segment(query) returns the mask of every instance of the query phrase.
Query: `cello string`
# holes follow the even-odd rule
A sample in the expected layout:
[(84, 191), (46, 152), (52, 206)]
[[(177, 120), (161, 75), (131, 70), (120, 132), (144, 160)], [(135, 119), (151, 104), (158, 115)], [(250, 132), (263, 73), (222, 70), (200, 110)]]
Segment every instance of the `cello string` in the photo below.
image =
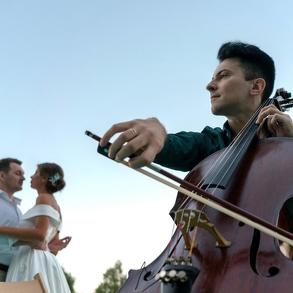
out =
[[(144, 169), (133, 169), (138, 172), (174, 189), (186, 195), (223, 213), (258, 230), (281, 241), (286, 242), (293, 247), (293, 235), (289, 232), (282, 229), (262, 219), (255, 216), (244, 210), (243, 210), (227, 201), (221, 199), (210, 195), (206, 192), (205, 197), (197, 195), (199, 194), (201, 195), (205, 193), (204, 190), (199, 189), (188, 181), (185, 181), (177, 177), (172, 174), (160, 169), (152, 164), (146, 166), (146, 167), (161, 175), (162, 175), (176, 182), (190, 187), (193, 186), (192, 189), (194, 190), (198, 189), (196, 193), (170, 182), (165, 179), (158, 176)], [(87, 135), (98, 141), (101, 138), (94, 134), (89, 131), (85, 131)], [(116, 161), (130, 168), (128, 162), (124, 160), (120, 161)], [(106, 154), (107, 150), (100, 153), (109, 159), (109, 158)]]
[[(216, 187), (217, 188), (220, 186), (228, 172), (230, 171), (230, 169), (239, 158), (241, 155), (242, 150), (246, 148), (249, 144), (251, 142), (250, 137), (251, 133), (252, 135), (256, 134), (252, 132), (252, 126), (255, 125), (255, 121), (261, 109), (262, 108), (272, 102), (272, 98), (264, 102), (257, 110), (252, 116), (243, 128), (238, 134), (235, 138), (235, 140), (230, 149), (229, 152), (227, 161), (231, 163), (227, 166), (229, 167), (225, 166), (226, 167), (224, 172), (221, 171), (223, 170), (218, 170), (218, 171), (215, 176), (221, 175), (221, 178), (219, 182)], [(212, 193), (213, 195), (214, 193), (215, 189)]]
[[(181, 231), (182, 231), (183, 227), (184, 229), (185, 223), (183, 225), (184, 210), (181, 214), (180, 220), (178, 221), (177, 228)], [(175, 220), (173, 222), (173, 227), (177, 226), (176, 225), (176, 214), (178, 214), (178, 211), (176, 211), (175, 214)], [(176, 255), (177, 253), (177, 246), (176, 245), (174, 252), (172, 253)], [(177, 242), (179, 241), (180, 235), (181, 234), (177, 233)], [(169, 252), (170, 254), (170, 249)]]
[[(218, 178), (221, 174), (220, 180), (214, 183), (217, 184), (211, 192), (212, 195), (215, 195), (217, 188), (223, 184), (221, 184), (231, 168), (234, 164), (238, 160), (243, 149), (247, 147), (251, 140), (249, 139), (252, 126), (260, 111), (263, 106), (262, 104), (257, 110), (249, 120), (246, 125), (245, 125), (234, 139), (232, 145), (230, 145), (220, 158), (210, 169), (218, 169), (217, 173), (214, 173), (212, 178), (210, 182), (205, 189), (206, 190), (210, 188), (214, 178)], [(225, 168), (219, 168), (219, 165), (224, 161), (230, 162), (228, 167), (226, 163)], [(205, 207), (204, 205), (200, 211), (200, 215), (205, 211)], [(201, 181), (200, 188), (203, 188), (203, 183), (205, 179), (204, 177)]]
[(198, 225), (196, 225), (194, 229), (194, 232), (192, 234), (191, 243), (188, 255), (190, 258), (192, 255), (192, 253), (193, 251), (196, 246), (196, 242), (198, 229)]
[[(249, 136), (250, 134), (254, 134), (251, 129), (254, 124), (257, 117), (260, 112), (261, 109), (266, 106), (273, 103), (274, 101), (278, 101), (277, 99), (279, 96), (282, 100), (286, 100), (285, 99), (281, 94), (279, 90), (277, 90), (276, 93), (273, 98), (269, 99), (266, 99), (258, 108), (251, 117), (246, 124), (237, 135), (234, 139), (231, 145), (232, 148), (234, 148), (231, 153), (233, 156), (233, 160), (229, 167), (229, 168), (226, 169), (227, 171), (239, 156), (244, 147), (246, 147), (249, 142)], [(222, 172), (220, 171), (219, 171), (217, 175), (220, 175), (218, 174)], [(239, 150), (237, 154), (237, 149)], [(245, 137), (247, 137), (248, 136), (247, 140)], [(239, 147), (240, 144), (240, 149)], [(235, 152), (236, 149), (236, 154)]]
[[(261, 105), (254, 113), (243, 128), (242, 128), (233, 140), (231, 144), (222, 152), (224, 153), (220, 155), (218, 160), (213, 164), (207, 174), (203, 178), (198, 186), (202, 187), (203, 182), (212, 171), (217, 167), (224, 161), (228, 161), (232, 159), (234, 163), (235, 161), (235, 150), (237, 158), (238, 156), (245, 146), (249, 142), (246, 134), (248, 133), (249, 135), (249, 131), (254, 123), (263, 105)], [(222, 174), (222, 170), (217, 170), (219, 171), (215, 174), (213, 179), (217, 177), (221, 172)], [(208, 185), (209, 189), (210, 185)], [(238, 149), (238, 154), (237, 152)], [(218, 184), (217, 187), (219, 186)]]
[[(212, 200), (201, 196), (185, 188), (178, 186), (173, 183), (150, 172), (144, 169), (133, 169), (139, 172), (176, 190), (192, 198), (225, 214), (252, 227), (257, 229), (268, 235), (285, 242), (293, 246), (293, 241), (289, 237), (293, 239), (293, 235), (290, 233), (278, 227), (272, 225), (264, 220), (258, 218), (256, 222), (256, 216), (255, 220), (251, 220), (252, 215), (248, 216), (249, 215), (243, 215), (243, 211), (237, 207), (227, 202), (226, 203), (234, 207), (238, 212), (231, 211), (233, 210), (227, 208)], [(121, 161), (119, 162), (129, 167), (126, 161)], [(271, 226), (273, 228), (267, 228)], [(151, 167), (147, 166), (152, 169)], [(283, 235), (290, 235), (286, 236)]]
[[(202, 188), (205, 180), (212, 171), (219, 169), (213, 176), (210, 182), (205, 189), (206, 190), (210, 188), (214, 178), (222, 174), (219, 182), (217, 182), (216, 188), (212, 192), (213, 196), (217, 188), (220, 186), (230, 169), (238, 159), (243, 149), (245, 149), (251, 141), (250, 136), (251, 129), (253, 124), (258, 116), (260, 109), (272, 102), (272, 99), (268, 99), (262, 104), (258, 108), (250, 118), (246, 124), (235, 137), (231, 145), (225, 149), (223, 153), (217, 159), (214, 164), (212, 164), (206, 174), (197, 185), (200, 188)], [(190, 249), (190, 254), (193, 249), (195, 244), (197, 233), (197, 228), (192, 233), (192, 241)], [(222, 168), (218, 167), (225, 161), (229, 161), (230, 159), (230, 163), (223, 173)], [(186, 198), (181, 204), (178, 209), (180, 209), (184, 206), (183, 211), (187, 206), (187, 202), (191, 200), (190, 198)], [(196, 227), (197, 227), (201, 216), (205, 208), (204, 204), (199, 211), (199, 215), (197, 219)]]
[[(233, 156), (233, 149), (230, 147), (227, 151), (227, 148), (223, 154), (224, 155), (219, 156), (216, 162), (211, 166), (209, 171), (206, 176), (215, 168), (219, 166), (222, 162), (227, 160)], [(187, 207), (186, 203), (191, 200), (191, 199), (187, 197), (180, 205), (178, 209), (180, 210), (183, 206), (183, 212)], [(205, 206), (202, 206), (199, 211), (199, 216), (197, 219), (197, 224), (195, 225), (198, 225), (198, 221), (199, 221)], [(239, 143), (237, 144), (243, 145), (243, 143), (242, 141), (246, 140), (246, 137), (240, 136), (238, 136), (242, 139), (235, 141)], [(202, 188), (205, 177), (203, 177), (201, 181), (196, 185), (200, 188)], [(192, 239), (195, 239), (196, 237), (196, 232), (195, 230), (192, 234)], [(221, 179), (225, 176), (227, 171), (226, 171), (222, 177)], [(210, 188), (210, 184), (209, 184), (206, 189)], [(235, 159), (234, 159), (230, 165), (233, 164), (233, 163)], [(214, 176), (218, 175), (219, 174), (215, 173)], [(212, 194), (216, 193), (213, 190)]]
[[(228, 150), (226, 153), (226, 149), (223, 153), (224, 155), (217, 159), (218, 162), (222, 161), (228, 156), (229, 156)], [(242, 132), (244, 128), (243, 128), (235, 138), (241, 133), (242, 133)], [(202, 186), (202, 184), (198, 184), (198, 186)], [(212, 166), (211, 169), (213, 168)], [(201, 182), (203, 181), (202, 179)], [(186, 191), (188, 191), (187, 189)], [(215, 167), (215, 164), (214, 165)], [(202, 208), (203, 210), (203, 207)]]
[[(271, 99), (267, 99), (264, 104), (258, 107), (258, 108), (246, 124), (240, 131), (233, 140), (231, 145), (226, 148), (223, 152), (215, 161), (210, 167), (203, 178), (197, 183), (197, 187), (201, 188), (202, 189), (204, 181), (208, 176), (210, 174), (216, 169), (225, 161), (227, 161), (233, 157), (232, 164), (231, 162), (230, 167), (235, 161), (239, 154), (243, 148), (247, 140), (246, 136), (242, 134), (248, 130), (253, 124), (259, 113), (261, 108), (271, 101)], [(216, 178), (222, 171), (218, 169), (218, 173), (214, 174), (214, 178), (213, 176), (212, 179)], [(235, 149), (239, 148), (240, 145), (240, 149), (237, 155), (237, 152), (236, 155), (236, 159), (234, 155), (235, 153)], [(187, 200), (189, 200), (188, 198), (181, 204), (180, 208), (185, 205)], [(206, 188), (207, 189), (211, 187), (211, 184), (208, 184)], [(229, 170), (230, 169), (226, 169), (225, 174), (226, 175)], [(218, 188), (220, 184), (217, 184), (216, 188)]]

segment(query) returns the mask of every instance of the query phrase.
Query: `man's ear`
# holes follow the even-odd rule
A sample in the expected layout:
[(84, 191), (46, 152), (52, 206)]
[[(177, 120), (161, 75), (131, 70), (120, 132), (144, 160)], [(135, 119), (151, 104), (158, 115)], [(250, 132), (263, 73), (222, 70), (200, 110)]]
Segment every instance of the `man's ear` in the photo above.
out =
[(1, 171), (0, 172), (0, 181), (2, 182), (5, 178), (5, 172)]
[(261, 95), (262, 97), (266, 84), (265, 80), (262, 78), (257, 78), (253, 80), (252, 79), (252, 83), (251, 90), (250, 91), (251, 95), (255, 96), (256, 95)]

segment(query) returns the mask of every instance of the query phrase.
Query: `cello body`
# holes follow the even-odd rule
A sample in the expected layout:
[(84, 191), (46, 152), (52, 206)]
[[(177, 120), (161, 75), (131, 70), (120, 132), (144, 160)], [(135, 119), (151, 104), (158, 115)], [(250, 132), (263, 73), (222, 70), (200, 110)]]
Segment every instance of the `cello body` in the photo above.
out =
[[(293, 293), (293, 261), (284, 256), (280, 250), (279, 241), (255, 230), (249, 226), (206, 206), (203, 210), (207, 216), (225, 238), (231, 242), (231, 246), (224, 248), (217, 247), (216, 242), (212, 235), (205, 230), (198, 228), (196, 236), (197, 246), (192, 251), (192, 265), (200, 271), (192, 286), (191, 293), (226, 293), (233, 292), (246, 293), (257, 292), (261, 293), (272, 292)], [(285, 202), (293, 196), (293, 139), (287, 138), (268, 138), (261, 140), (256, 140), (249, 148), (232, 179), (227, 186), (219, 188), (214, 187), (205, 189), (209, 193), (221, 198), (277, 226), (280, 212)], [(125, 284), (120, 288), (119, 293), (131, 293), (138, 292), (161, 293), (160, 281), (155, 278), (163, 267), (166, 259), (170, 257), (188, 257), (188, 252), (185, 247), (185, 242), (180, 230), (177, 228), (166, 248), (152, 263), (139, 270), (130, 270)], [(224, 149), (213, 154), (202, 161), (184, 179), (197, 185), (205, 175)], [(197, 209), (197, 203), (190, 199), (186, 201), (186, 196), (179, 193), (171, 212), (176, 212), (184, 204), (184, 208)]]

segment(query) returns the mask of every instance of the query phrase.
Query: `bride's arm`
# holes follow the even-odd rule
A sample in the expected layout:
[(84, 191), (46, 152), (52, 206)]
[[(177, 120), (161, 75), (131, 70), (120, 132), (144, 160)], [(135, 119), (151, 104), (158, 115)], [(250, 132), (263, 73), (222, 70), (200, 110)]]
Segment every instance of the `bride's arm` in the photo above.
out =
[(50, 252), (54, 254), (55, 256), (61, 250), (67, 247), (67, 246), (71, 240), (71, 237), (69, 236), (67, 236), (61, 239), (59, 239), (59, 233), (58, 231), (55, 235), (55, 236), (48, 245)]

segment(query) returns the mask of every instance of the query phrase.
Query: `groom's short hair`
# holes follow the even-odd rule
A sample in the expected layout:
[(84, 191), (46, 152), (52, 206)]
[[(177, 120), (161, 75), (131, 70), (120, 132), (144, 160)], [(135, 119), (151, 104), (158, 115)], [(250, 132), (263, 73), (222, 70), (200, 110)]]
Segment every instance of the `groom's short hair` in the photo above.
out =
[(10, 168), (10, 164), (12, 163), (16, 163), (16, 164), (20, 165), (23, 163), (19, 160), (14, 158), (4, 158), (0, 160), (0, 173), (1, 171), (6, 173), (9, 172)]

